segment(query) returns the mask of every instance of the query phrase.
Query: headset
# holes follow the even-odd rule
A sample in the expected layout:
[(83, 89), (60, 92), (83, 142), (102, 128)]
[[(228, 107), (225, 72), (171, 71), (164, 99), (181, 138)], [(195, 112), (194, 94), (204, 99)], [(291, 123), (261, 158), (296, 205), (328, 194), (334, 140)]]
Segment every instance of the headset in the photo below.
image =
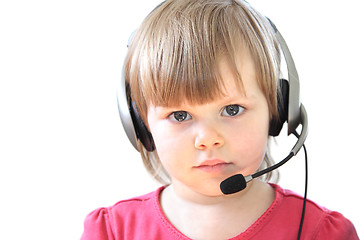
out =
[[(295, 64), (289, 49), (284, 39), (271, 20), (267, 18), (271, 25), (278, 41), (285, 59), (288, 73), (288, 79), (278, 79), (278, 86), (277, 100), (278, 104), (277, 108), (279, 117), (271, 120), (269, 130), (269, 136), (278, 136), (285, 122), (287, 121), (288, 135), (293, 134), (295, 135), (297, 127), (301, 124), (302, 126), (302, 130), (297, 142), (291, 151), (295, 156), (304, 144), (308, 131), (308, 123), (307, 114), (305, 108), (300, 101), (300, 92), (299, 79)], [(132, 100), (130, 94), (130, 86), (126, 83), (125, 76), (125, 70), (122, 71), (121, 84), (117, 96), (118, 109), (123, 126), (127, 136), (135, 149), (139, 151), (137, 144), (137, 140), (140, 140), (147, 151), (151, 152), (155, 150), (155, 145), (151, 134), (138, 113), (136, 109), (136, 105)]]
[[(293, 134), (297, 137), (297, 141), (286, 158), (276, 164), (256, 173), (244, 177), (242, 174), (237, 174), (226, 179), (220, 184), (221, 191), (225, 194), (232, 194), (240, 191), (246, 188), (247, 182), (276, 169), (288, 161), (299, 152), (302, 147), (304, 147), (306, 168), (305, 179), (305, 189), (303, 209), (298, 235), (299, 240), (303, 223), (305, 211), (307, 190), (307, 156), (306, 149), (304, 145), (308, 132), (308, 117), (304, 106), (300, 101), (300, 87), (299, 78), (295, 64), (286, 42), (272, 21), (267, 18), (274, 31), (279, 44), (287, 66), (287, 78), (278, 80), (277, 100), (278, 104), (277, 107), (279, 118), (271, 120), (269, 130), (269, 136), (278, 136), (282, 129), (285, 122), (287, 122), (287, 135)], [(147, 151), (152, 152), (156, 149), (152, 136), (137, 111), (136, 104), (132, 100), (130, 94), (130, 86), (126, 83), (124, 70), (123, 69), (120, 88), (117, 95), (118, 109), (123, 126), (128, 138), (134, 147), (139, 151), (137, 144), (137, 139), (141, 142)], [(298, 125), (302, 125), (300, 134), (297, 133)]]

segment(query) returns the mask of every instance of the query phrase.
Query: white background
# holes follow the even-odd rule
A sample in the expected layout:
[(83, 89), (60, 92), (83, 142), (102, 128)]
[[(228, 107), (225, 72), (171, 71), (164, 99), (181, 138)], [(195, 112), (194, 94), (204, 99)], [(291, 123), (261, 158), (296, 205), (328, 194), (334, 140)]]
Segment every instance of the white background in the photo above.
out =
[[(116, 99), (116, 90), (120, 77), (128, 37), (150, 10), (156, 6), (159, 0), (128, 1), (92, 0), (33, 1), (13, 0), (0, 2), (0, 222), (0, 239), (78, 239), (82, 233), (84, 217), (95, 208), (111, 205), (119, 200), (152, 191), (159, 186), (144, 170), (139, 155), (126, 139), (118, 114)], [(250, 2), (264, 14), (271, 18), (287, 41), (297, 65), (301, 81), (302, 100), (308, 111), (310, 130), (306, 144), (309, 152), (309, 198), (328, 208), (342, 213), (354, 223), (355, 227), (360, 228), (358, 179), (359, 158), (359, 71), (360, 37), (358, 25), (360, 21), (358, 2), (349, 0), (339, 1), (332, 0), (324, 1), (254, 0)], [(279, 184), (302, 194), (304, 186), (303, 152), (281, 169), (282, 178)], [(275, 151), (278, 160), (286, 155), (294, 142), (294, 138), (283, 134)]]

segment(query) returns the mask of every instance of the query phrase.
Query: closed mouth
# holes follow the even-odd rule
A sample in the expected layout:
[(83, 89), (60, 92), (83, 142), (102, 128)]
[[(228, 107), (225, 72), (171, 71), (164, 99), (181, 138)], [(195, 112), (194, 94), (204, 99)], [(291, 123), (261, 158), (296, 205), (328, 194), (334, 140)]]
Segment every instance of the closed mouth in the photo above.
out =
[(227, 166), (228, 166), (232, 163), (227, 163), (227, 162), (220, 160), (216, 159), (214, 160), (207, 160), (203, 162), (199, 165), (194, 168), (196, 168), (205, 172), (215, 172), (215, 173), (219, 172), (223, 172)]

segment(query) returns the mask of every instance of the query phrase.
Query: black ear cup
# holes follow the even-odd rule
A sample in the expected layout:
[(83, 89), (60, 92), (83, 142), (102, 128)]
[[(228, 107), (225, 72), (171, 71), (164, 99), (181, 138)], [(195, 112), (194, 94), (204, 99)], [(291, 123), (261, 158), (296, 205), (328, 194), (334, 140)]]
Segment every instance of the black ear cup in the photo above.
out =
[(282, 128), (284, 123), (288, 120), (289, 97), (289, 85), (288, 81), (284, 79), (280, 79), (278, 84), (279, 84), (278, 90), (277, 93), (277, 102), (278, 118), (276, 119), (272, 119), (270, 123), (269, 131), (269, 135), (272, 136), (278, 136)]
[(141, 142), (146, 149), (147, 151), (151, 152), (155, 150), (155, 146), (154, 141), (152, 135), (149, 131), (145, 124), (138, 113), (136, 105), (130, 98), (129, 100), (130, 106), (129, 108), (136, 135), (136, 136)]

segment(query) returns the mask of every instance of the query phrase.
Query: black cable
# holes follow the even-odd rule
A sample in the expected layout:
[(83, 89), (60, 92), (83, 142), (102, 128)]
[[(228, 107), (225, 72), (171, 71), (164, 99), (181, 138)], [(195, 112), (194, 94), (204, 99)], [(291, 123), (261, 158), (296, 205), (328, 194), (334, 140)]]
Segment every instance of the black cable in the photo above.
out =
[[(305, 146), (304, 143), (302, 147), (304, 151), (305, 161), (305, 186), (303, 202), (303, 206), (302, 213), (300, 221), (300, 223), (299, 227), (297, 240), (300, 240), (302, 229), (304, 221), (306, 206), (307, 195), (308, 177), (308, 166), (307, 151)], [(299, 134), (296, 132), (293, 134), (298, 138), (299, 138)]]

